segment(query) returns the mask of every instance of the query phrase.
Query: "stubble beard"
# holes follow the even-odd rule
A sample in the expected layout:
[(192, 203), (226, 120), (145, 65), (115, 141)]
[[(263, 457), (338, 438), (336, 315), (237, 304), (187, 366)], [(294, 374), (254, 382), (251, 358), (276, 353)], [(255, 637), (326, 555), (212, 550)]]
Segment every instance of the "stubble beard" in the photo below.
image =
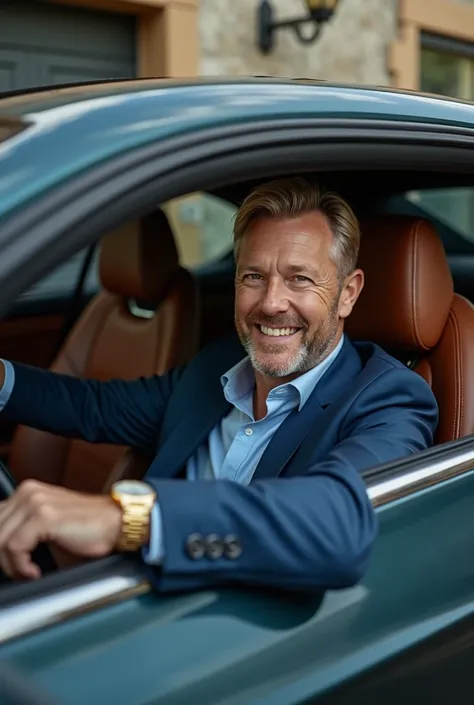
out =
[(324, 360), (335, 343), (337, 337), (339, 324), (338, 309), (338, 297), (333, 303), (326, 319), (320, 321), (314, 333), (309, 337), (307, 329), (300, 325), (283, 320), (283, 316), (277, 316), (264, 322), (266, 326), (278, 328), (291, 327), (301, 327), (303, 330), (301, 343), (296, 353), (284, 362), (277, 362), (263, 361), (259, 356), (259, 349), (266, 356), (279, 356), (281, 352), (281, 346), (270, 342), (256, 347), (252, 339), (252, 331), (254, 324), (250, 315), (246, 321), (247, 330), (243, 330), (236, 321), (237, 332), (241, 342), (248, 355), (254, 369), (263, 375), (270, 377), (281, 378), (297, 374), (303, 374), (311, 369)]

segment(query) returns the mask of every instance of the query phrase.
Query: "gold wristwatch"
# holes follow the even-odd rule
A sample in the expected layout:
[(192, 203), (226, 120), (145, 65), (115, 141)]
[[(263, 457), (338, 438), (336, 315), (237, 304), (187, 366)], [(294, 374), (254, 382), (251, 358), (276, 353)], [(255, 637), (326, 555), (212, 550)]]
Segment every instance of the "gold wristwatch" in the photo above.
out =
[(150, 518), (153, 505), (156, 499), (156, 492), (149, 484), (136, 480), (123, 480), (113, 484), (110, 492), (112, 500), (122, 508), (122, 527), (120, 536), (116, 546), (118, 551), (135, 551), (141, 548), (149, 537)]

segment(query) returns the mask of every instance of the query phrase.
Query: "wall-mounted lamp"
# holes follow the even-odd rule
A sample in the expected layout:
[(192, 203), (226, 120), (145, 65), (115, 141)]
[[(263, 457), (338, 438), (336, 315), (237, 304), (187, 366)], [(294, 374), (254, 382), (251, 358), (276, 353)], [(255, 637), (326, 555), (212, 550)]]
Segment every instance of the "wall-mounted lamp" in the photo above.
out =
[[(261, 0), (258, 10), (257, 24), (258, 30), (258, 45), (263, 53), (267, 53), (271, 51), (273, 47), (273, 35), (276, 30), (284, 28), (292, 28), (300, 42), (307, 44), (312, 43), (319, 35), (323, 24), (329, 21), (334, 13), (338, 4), (338, 0), (306, 0), (308, 14), (305, 16), (286, 20), (276, 21), (274, 17), (274, 12), (270, 0)], [(305, 24), (311, 24), (313, 27), (313, 32), (307, 36), (301, 33), (301, 27)]]

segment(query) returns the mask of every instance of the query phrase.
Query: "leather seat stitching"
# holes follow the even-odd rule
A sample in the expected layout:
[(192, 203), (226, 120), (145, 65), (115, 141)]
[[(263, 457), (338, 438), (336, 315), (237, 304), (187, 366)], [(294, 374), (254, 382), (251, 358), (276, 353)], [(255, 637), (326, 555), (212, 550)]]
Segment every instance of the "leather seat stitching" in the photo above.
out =
[(452, 308), (448, 316), (448, 325), (452, 326), (453, 334), (453, 362), (454, 398), (454, 411), (452, 427), (452, 438), (455, 439), (461, 436), (463, 421), (464, 398), (463, 375), (463, 369), (460, 342), (460, 333), (459, 322), (455, 312)]
[(410, 277), (411, 284), (410, 289), (410, 322), (413, 337), (418, 343), (419, 341), (416, 322), (417, 310), (416, 272), (417, 261), (416, 263), (417, 233), (418, 221), (412, 228), (410, 231), (411, 246), (410, 268), (411, 266)]
[[(421, 307), (420, 302), (420, 285), (421, 287), (420, 277), (414, 279), (414, 286), (417, 281), (418, 283), (418, 287), (415, 291), (415, 308), (414, 312), (415, 320), (415, 330), (416, 340), (420, 347), (425, 350), (429, 350), (429, 346), (424, 343), (421, 328), (421, 324), (420, 311)], [(421, 230), (424, 224), (422, 220), (418, 220), (415, 226), (415, 267), (414, 272), (418, 272), (418, 267), (422, 265), (421, 260), (421, 248), (420, 244), (421, 234)]]

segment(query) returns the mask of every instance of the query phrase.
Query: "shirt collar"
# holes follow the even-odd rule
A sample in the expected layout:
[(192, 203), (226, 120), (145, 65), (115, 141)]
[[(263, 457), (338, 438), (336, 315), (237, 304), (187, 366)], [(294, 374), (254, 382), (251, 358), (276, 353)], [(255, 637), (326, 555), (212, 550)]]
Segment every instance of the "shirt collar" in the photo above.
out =
[[(245, 357), (221, 376), (221, 382), (226, 400), (233, 404), (240, 399), (248, 395), (252, 392), (255, 385), (255, 375), (249, 357)], [(344, 334), (343, 334), (335, 349), (320, 363), (305, 373), (299, 376), (290, 382), (277, 386), (271, 393), (279, 389), (287, 387), (293, 388), (297, 392), (299, 399), (299, 411), (303, 407), (319, 381), (337, 357), (341, 350), (344, 342)]]

